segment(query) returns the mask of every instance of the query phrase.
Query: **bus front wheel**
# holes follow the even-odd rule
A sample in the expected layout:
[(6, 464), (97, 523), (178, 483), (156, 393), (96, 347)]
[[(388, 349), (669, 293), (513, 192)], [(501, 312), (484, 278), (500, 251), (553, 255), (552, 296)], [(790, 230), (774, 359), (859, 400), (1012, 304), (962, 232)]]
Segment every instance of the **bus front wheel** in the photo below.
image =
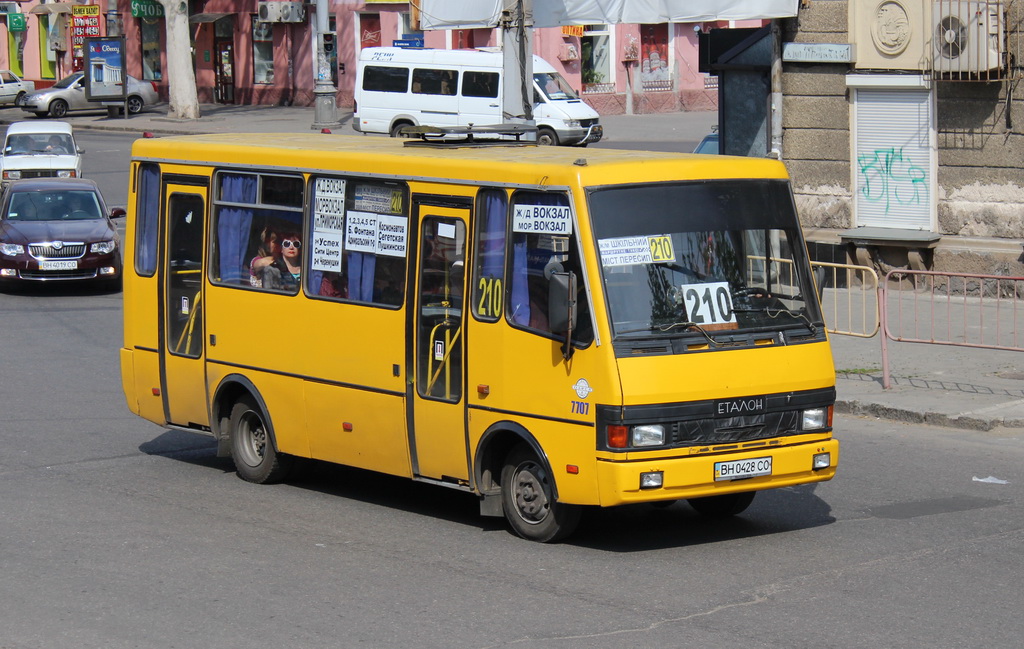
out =
[(574, 531), (580, 519), (581, 511), (580, 507), (557, 502), (554, 497), (551, 478), (547, 469), (527, 446), (522, 445), (513, 449), (507, 457), (501, 473), (501, 488), (503, 509), (507, 520), (515, 533), (524, 538), (540, 542), (556, 541), (566, 537)]
[(233, 406), (230, 417), (231, 450), (232, 458), (239, 476), (247, 481), (260, 484), (278, 482), (284, 479), (291, 465), (291, 458), (277, 452), (262, 410), (251, 396), (244, 396)]
[(746, 510), (753, 500), (756, 493), (752, 491), (699, 498), (688, 499), (688, 503), (701, 515), (713, 518), (723, 518), (739, 514)]

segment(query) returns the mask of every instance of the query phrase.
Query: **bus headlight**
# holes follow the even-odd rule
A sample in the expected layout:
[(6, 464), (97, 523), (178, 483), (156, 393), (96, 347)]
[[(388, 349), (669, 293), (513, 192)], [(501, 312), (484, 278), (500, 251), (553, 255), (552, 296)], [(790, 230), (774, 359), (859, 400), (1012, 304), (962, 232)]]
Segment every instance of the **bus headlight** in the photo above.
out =
[(832, 406), (829, 407), (815, 408), (804, 410), (801, 414), (801, 430), (820, 430), (831, 426), (831, 422)]
[(813, 456), (812, 466), (812, 470), (819, 470), (827, 468), (831, 465), (830, 453), (826, 452), (827, 453), (818, 453)]
[(664, 426), (660, 425), (641, 425), (632, 428), (632, 445), (636, 447), (641, 447), (656, 446), (664, 444), (665, 438)]
[(659, 471), (654, 472), (645, 472), (640, 474), (640, 489), (655, 489), (663, 487), (663, 472)]

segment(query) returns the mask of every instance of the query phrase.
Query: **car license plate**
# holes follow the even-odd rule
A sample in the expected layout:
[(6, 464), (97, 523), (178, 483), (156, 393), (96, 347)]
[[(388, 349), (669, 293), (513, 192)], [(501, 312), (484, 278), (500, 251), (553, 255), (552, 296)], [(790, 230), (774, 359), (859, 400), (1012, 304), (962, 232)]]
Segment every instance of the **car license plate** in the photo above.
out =
[(58, 261), (40, 261), (39, 266), (40, 270), (47, 271), (70, 270), (75, 270), (78, 268), (78, 264), (77, 260), (62, 260)]
[(721, 462), (714, 463), (714, 481), (734, 480), (768, 475), (772, 475), (772, 456)]

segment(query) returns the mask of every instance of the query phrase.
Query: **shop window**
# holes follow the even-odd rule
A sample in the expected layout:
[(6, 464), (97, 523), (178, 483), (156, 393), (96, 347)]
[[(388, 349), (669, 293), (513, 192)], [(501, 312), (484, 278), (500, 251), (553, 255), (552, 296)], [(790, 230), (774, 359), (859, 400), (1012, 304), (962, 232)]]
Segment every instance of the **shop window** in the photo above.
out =
[(581, 67), (584, 92), (614, 92), (614, 84), (611, 64), (612, 58), (612, 35), (610, 27), (604, 24), (598, 25), (587, 25), (584, 29), (584, 34), (581, 38)]
[(140, 18), (140, 26), (142, 57), (142, 79), (148, 81), (158, 81), (162, 79), (162, 72), (160, 40), (160, 34), (164, 29), (163, 18)]
[(641, 25), (640, 78), (642, 86), (645, 91), (672, 90), (672, 80), (669, 66), (668, 25), (663, 23), (651, 25)]
[(252, 28), (253, 40), (253, 56), (254, 84), (270, 85), (274, 83), (273, 31), (275, 23), (259, 22), (254, 15)]

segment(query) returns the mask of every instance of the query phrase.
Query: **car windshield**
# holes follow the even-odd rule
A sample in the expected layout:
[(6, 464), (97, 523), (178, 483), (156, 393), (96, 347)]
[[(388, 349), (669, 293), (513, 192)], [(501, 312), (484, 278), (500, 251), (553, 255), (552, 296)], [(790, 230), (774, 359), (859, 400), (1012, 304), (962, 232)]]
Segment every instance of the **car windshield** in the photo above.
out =
[(599, 248), (603, 283), (617, 346), (624, 340), (694, 337), (701, 343), (750, 342), (782, 332), (782, 336), (817, 337), (825, 335), (791, 194), (784, 180), (725, 180), (719, 181), (665, 183), (599, 188), (590, 191), (588, 201)]
[(31, 155), (66, 155), (75, 153), (75, 147), (71, 135), (64, 133), (28, 133), (26, 134), (13, 134), (8, 137), (4, 150), (4, 156)]
[(556, 100), (573, 100), (578, 98), (575, 92), (569, 85), (562, 76), (555, 72), (549, 73), (535, 73), (534, 78), (536, 85), (549, 101)]
[(82, 73), (76, 73), (63, 78), (52, 86), (52, 88), (59, 89), (64, 89), (70, 87), (82, 77)]
[(99, 219), (102, 214), (98, 198), (94, 192), (78, 190), (55, 190), (53, 191), (26, 191), (14, 193), (10, 198), (5, 218), (9, 220), (26, 221), (58, 221)]

